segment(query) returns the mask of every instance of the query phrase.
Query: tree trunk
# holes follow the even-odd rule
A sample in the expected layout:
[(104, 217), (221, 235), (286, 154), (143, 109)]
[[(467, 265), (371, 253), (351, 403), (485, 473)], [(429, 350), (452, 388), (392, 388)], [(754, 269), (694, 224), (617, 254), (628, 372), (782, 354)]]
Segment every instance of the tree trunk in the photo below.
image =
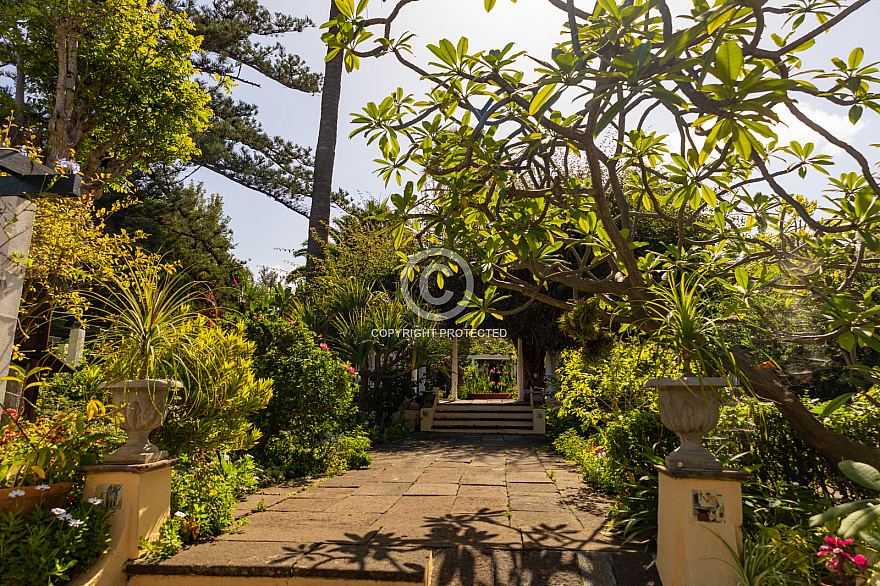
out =
[[(328, 227), (330, 219), (332, 180), (337, 136), (338, 114), (343, 67), (343, 51), (339, 51), (334, 58), (325, 63), (325, 74), (322, 95), (320, 125), (315, 157), (311, 208), (310, 213), (306, 271), (309, 276), (313, 273), (314, 261), (324, 257), (324, 245), (328, 238)], [(335, 19), (339, 13), (336, 3), (331, 0), (330, 20)]]
[(736, 371), (749, 382), (752, 389), (757, 396), (774, 403), (782, 415), (801, 439), (818, 451), (833, 465), (845, 459), (866, 463), (880, 470), (880, 452), (846, 436), (837, 433), (823, 424), (777, 376), (772, 370), (758, 367), (754, 356), (743, 350), (733, 350)]
[(49, 138), (49, 156), (46, 164), (51, 167), (57, 160), (69, 158), (70, 154), (70, 148), (68, 130), (74, 107), (76, 84), (78, 52), (78, 30), (70, 20), (55, 23), (58, 54), (58, 73), (56, 83), (56, 93), (53, 113), (48, 126)]

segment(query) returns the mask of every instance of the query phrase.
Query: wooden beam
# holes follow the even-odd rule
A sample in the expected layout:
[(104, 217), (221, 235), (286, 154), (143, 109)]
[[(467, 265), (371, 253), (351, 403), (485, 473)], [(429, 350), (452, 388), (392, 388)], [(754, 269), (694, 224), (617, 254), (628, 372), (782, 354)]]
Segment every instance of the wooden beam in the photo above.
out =
[(82, 178), (78, 175), (55, 175), (40, 175), (21, 178), (6, 176), (0, 177), (0, 196), (32, 197), (47, 194), (70, 196), (80, 196)]
[(17, 149), (5, 148), (0, 148), (0, 171), (13, 175), (17, 177), (54, 175), (58, 174), (54, 170), (35, 161), (26, 156), (21, 154)]

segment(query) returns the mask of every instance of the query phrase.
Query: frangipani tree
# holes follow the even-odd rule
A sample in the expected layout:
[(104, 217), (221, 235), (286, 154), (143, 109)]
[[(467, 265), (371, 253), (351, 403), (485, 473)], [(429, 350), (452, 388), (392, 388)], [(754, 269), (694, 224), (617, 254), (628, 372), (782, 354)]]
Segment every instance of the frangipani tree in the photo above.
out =
[[(807, 70), (803, 60), (818, 37), (864, 9), (868, 0), (842, 1), (695, 0), (690, 11), (675, 15), (667, 0), (550, 1), (568, 22), (560, 43), (528, 72), (519, 68), (530, 63), (510, 45), (498, 50), (470, 51), (467, 38), (428, 45), (434, 60), (422, 66), (410, 55), (410, 34), (394, 37), (394, 21), (409, 0), (399, 1), (387, 18), (363, 19), (367, 1), (337, 0), (341, 13), (327, 42), (345, 52), (348, 68), (357, 67), (359, 58), (390, 53), (433, 85), (419, 100), (400, 89), (354, 116), (358, 133), (379, 144), (385, 181), (413, 170), (419, 178), (392, 201), (437, 244), (478, 255), (476, 267), (488, 283), (559, 307), (574, 308), (582, 298), (598, 298), (603, 319), (650, 334), (659, 330), (677, 307), (662, 292), (700, 272), (725, 286), (725, 321), (760, 337), (807, 345), (837, 339), (850, 365), (857, 369), (865, 347), (880, 351), (876, 275), (880, 273), (880, 187), (875, 173), (876, 152), (860, 152), (805, 113), (805, 102), (845, 113), (852, 122), (879, 113), (877, 67), (860, 47), (829, 61), (823, 70)], [(705, 343), (714, 365), (735, 373), (759, 396), (774, 402), (801, 437), (831, 460), (851, 459), (880, 465), (880, 453), (825, 427), (772, 370), (757, 367), (761, 359), (712, 335)], [(785, 111), (843, 153), (838, 160), (817, 152), (815, 145), (780, 141), (780, 115)], [(760, 290), (778, 291), (805, 305), (808, 318), (784, 325), (762, 305)], [(649, 223), (669, 226), (677, 236), (661, 250), (645, 248), (638, 235)], [(565, 284), (575, 292), (571, 301), (562, 301), (545, 294), (550, 282)], [(861, 371), (873, 383), (880, 373)]]

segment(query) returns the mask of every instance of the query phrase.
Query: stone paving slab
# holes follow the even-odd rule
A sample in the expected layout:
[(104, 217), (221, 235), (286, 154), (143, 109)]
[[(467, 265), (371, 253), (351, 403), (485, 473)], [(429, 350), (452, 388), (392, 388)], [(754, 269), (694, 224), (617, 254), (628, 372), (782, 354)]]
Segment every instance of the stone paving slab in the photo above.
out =
[[(434, 554), (434, 586), (482, 584), (496, 586), (582, 585), (583, 576), (612, 564), (615, 573), (633, 574), (619, 586), (659, 586), (651, 560), (631, 546), (624, 547), (603, 533), (608, 504), (584, 484), (575, 465), (557, 461), (556, 454), (542, 444), (543, 438), (512, 435), (446, 435), (439, 437), (417, 434), (412, 440), (374, 452), (372, 466), (331, 478), (297, 480), (261, 491), (245, 500), (238, 508), (250, 523), (211, 542), (196, 545), (171, 558), (166, 565), (152, 565), (156, 574), (189, 567), (191, 572), (240, 571), (253, 565), (255, 576), (286, 572), (314, 576), (387, 575), (424, 574), (427, 552)], [(262, 498), (269, 511), (252, 512)], [(588, 586), (605, 586), (593, 580)]]
[(241, 501), (234, 512), (234, 517), (237, 519), (242, 517), (251, 513), (256, 509), (261, 506), (269, 507), (287, 499), (286, 495), (270, 494), (251, 494)]

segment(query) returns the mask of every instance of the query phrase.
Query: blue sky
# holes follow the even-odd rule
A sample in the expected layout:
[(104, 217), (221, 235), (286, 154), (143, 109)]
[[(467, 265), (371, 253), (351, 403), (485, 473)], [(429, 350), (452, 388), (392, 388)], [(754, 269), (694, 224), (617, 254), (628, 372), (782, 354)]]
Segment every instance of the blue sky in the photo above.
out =
[[(445, 37), (455, 41), (462, 36), (470, 38), (470, 51), (502, 47), (509, 41), (539, 58), (547, 57), (565, 20), (565, 15), (545, 0), (499, 0), (494, 10), (486, 15), (482, 0), (422, 0), (408, 5), (396, 23), (397, 32), (408, 30), (418, 35), (413, 43), (419, 62), (426, 63), (430, 54), (423, 46)], [(425, 88), (415, 75), (389, 57), (362, 60), (361, 69), (343, 77), (338, 143), (333, 188), (343, 188), (356, 197), (385, 196), (395, 191), (395, 183), (388, 187), (374, 173), (378, 151), (361, 137), (347, 139), (352, 129), (350, 113), (358, 111), (369, 101), (379, 101), (400, 86), (407, 93), (417, 94)], [(234, 253), (254, 270), (261, 265), (291, 268), (294, 257), (287, 251), (299, 247), (307, 236), (307, 219), (264, 196), (248, 190), (203, 169), (192, 178), (204, 182), (207, 189), (222, 196), (237, 246)], [(303, 145), (314, 145), (317, 136), (321, 97), (295, 92), (263, 78), (259, 88), (242, 85), (235, 89), (235, 96), (260, 106), (260, 118), (266, 130)], [(852, 47), (861, 46), (866, 52), (864, 63), (880, 60), (880, 42), (877, 37), (876, 23), (880, 22), (880, 2), (873, 2), (843, 22), (841, 26), (819, 38), (816, 46), (809, 51), (812, 67), (826, 66), (834, 56), (845, 59)], [(846, 119), (845, 111), (830, 112), (807, 104), (805, 110), (837, 135), (861, 148), (877, 142), (877, 117), (867, 112), (855, 128)], [(281, 39), (291, 52), (299, 53), (315, 70), (323, 71), (324, 46), (320, 43), (320, 32), (315, 28)], [(307, 15), (319, 25), (326, 20), (329, 5), (326, 0), (264, 0), (265, 7), (297, 16)], [(815, 141), (819, 150), (834, 155), (835, 151), (805, 128), (783, 117), (792, 124), (782, 132), (785, 140)], [(369, 17), (385, 16), (395, 2), (371, 0)], [(682, 0), (671, 0), (673, 9), (692, 5)], [(801, 186), (791, 185), (794, 190), (807, 191)]]

